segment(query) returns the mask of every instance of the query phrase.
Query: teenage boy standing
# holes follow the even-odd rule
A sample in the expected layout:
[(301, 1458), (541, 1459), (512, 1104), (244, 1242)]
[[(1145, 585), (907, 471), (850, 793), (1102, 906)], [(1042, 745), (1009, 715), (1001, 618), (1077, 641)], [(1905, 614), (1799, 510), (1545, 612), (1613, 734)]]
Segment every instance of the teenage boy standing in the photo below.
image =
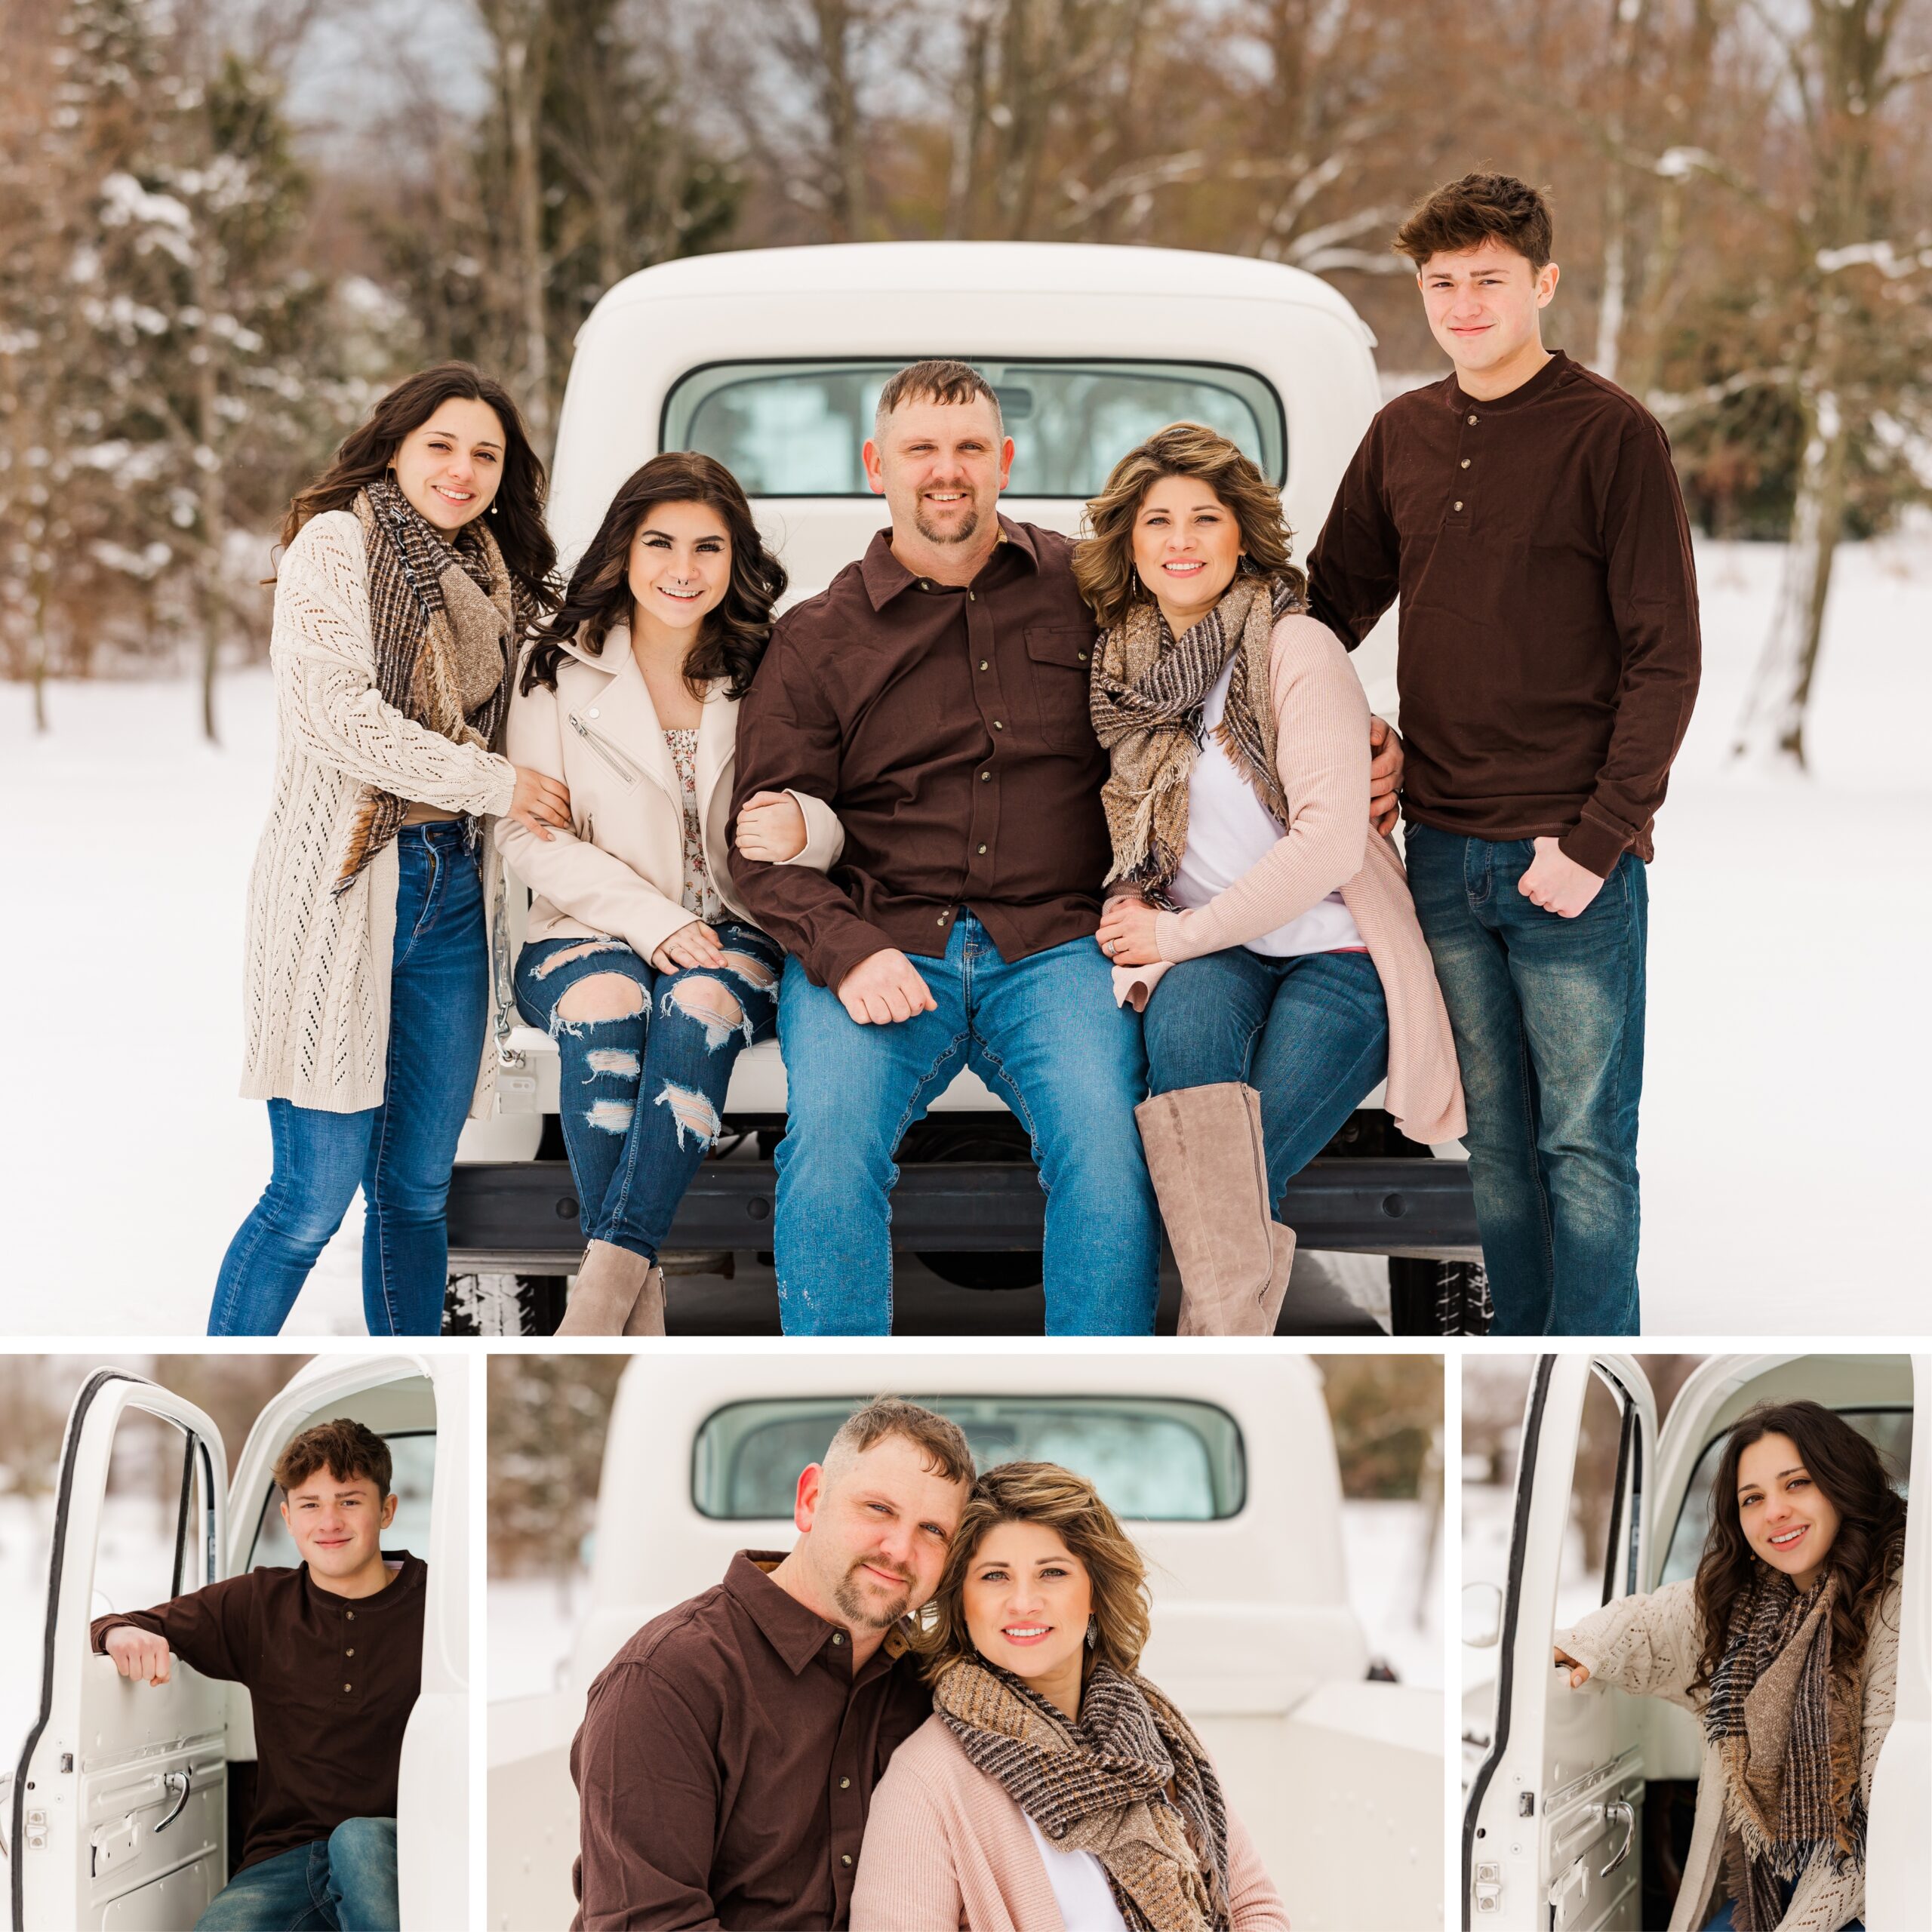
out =
[(1689, 530), (1663, 428), (1632, 397), (1541, 343), (1540, 315), (1557, 288), (1550, 209), (1540, 192), (1508, 176), (1472, 174), (1429, 195), (1403, 224), (1393, 245), (1415, 263), (1431, 331), (1455, 367), (1444, 381), (1399, 396), (1379, 414), (1349, 466), (1310, 560), (1311, 609), (1353, 648), (1400, 593), (1398, 683), (1407, 750), (1403, 801), (1409, 881), (1455, 1032), (1467, 1103), (1472, 1185), (1500, 1334), (1635, 1334), (1639, 1203), (1635, 1154), (1642, 1064), (1647, 892), (1652, 824), (1694, 703), (1700, 664), (1697, 597)]
[(122, 1676), (158, 1685), (169, 1679), (172, 1651), (205, 1677), (242, 1683), (251, 1693), (258, 1754), (256, 1804), (233, 1876), (198, 1921), (197, 1932), (267, 1932), (312, 1925), (379, 1932), (399, 1927), (395, 1819), (401, 1738), (420, 1685), (427, 1565), (406, 1553), (384, 1554), (379, 1539), (395, 1513), (390, 1452), (381, 1438), (358, 1422), (340, 1418), (306, 1431), (288, 1444), (272, 1473), (284, 1495), (281, 1513), (303, 1561), (296, 1568), (261, 1567), (143, 1611), (94, 1620), (92, 1647), (112, 1658)]

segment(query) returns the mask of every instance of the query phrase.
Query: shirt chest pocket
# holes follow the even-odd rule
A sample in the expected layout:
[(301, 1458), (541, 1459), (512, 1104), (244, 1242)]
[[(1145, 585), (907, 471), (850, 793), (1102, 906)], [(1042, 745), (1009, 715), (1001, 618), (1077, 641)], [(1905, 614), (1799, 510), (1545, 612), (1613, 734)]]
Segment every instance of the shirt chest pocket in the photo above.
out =
[(1079, 749), (1093, 743), (1088, 697), (1095, 635), (1091, 627), (1035, 626), (1024, 630), (1024, 643), (1033, 690), (1036, 717), (1041, 737), (1051, 748), (1062, 750)]

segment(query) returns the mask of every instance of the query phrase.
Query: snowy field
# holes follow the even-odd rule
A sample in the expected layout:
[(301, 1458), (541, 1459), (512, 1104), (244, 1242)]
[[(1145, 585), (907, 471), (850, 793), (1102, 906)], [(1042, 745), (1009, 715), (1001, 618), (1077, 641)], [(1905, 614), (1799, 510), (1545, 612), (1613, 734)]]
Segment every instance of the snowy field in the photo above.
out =
[[(1932, 711), (1932, 531), (1842, 549), (1810, 734), (1813, 777), (1788, 783), (1733, 775), (1725, 753), (1768, 620), (1783, 553), (1775, 546), (1700, 546), (1708, 668), (1699, 708), (1660, 822), (1652, 892), (1649, 1035), (1643, 1128), (1644, 1312), (1648, 1333), (1894, 1332), (1921, 1327), (1924, 1267), (1914, 1204), (1924, 1195), (1912, 1104), (1932, 1072), (1918, 989), (1932, 931), (1914, 826), (1932, 790), (1920, 726)], [(0, 1285), (0, 1330), (141, 1335), (200, 1332), (220, 1253), (269, 1172), (265, 1109), (236, 1100), (243, 892), (269, 792), (273, 710), (265, 672), (229, 677), (220, 694), (224, 748), (202, 743), (191, 685), (85, 685), (51, 692), (51, 733), (35, 737), (26, 689), (0, 685), (0, 814), (26, 833), (17, 847), (12, 943), (0, 952), (0, 1004), (12, 1017), (15, 1094), (3, 1138), (11, 1258)], [(359, 1333), (358, 1215), (352, 1212), (293, 1315), (291, 1334)]]
[[(1422, 1506), (1414, 1502), (1346, 1503), (1343, 1512), (1343, 1541), (1351, 1603), (1365, 1627), (1371, 1656), (1390, 1665), (1399, 1681), (1420, 1687), (1441, 1689), (1444, 1684), (1440, 1542), (1426, 1576), (1426, 1523)], [(543, 1695), (562, 1687), (572, 1638), (589, 1605), (589, 1577), (581, 1571), (560, 1577), (491, 1578), (488, 1588), (488, 1698), (492, 1702)]]

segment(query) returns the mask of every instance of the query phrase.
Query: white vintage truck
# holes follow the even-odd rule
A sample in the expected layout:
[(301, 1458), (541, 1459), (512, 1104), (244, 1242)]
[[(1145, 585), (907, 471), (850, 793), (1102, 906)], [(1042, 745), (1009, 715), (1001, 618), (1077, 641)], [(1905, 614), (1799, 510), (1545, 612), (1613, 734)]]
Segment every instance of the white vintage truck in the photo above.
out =
[(735, 1550), (789, 1547), (793, 1484), (853, 1407), (884, 1387), (951, 1414), (967, 1432), (980, 1466), (1023, 1457), (1062, 1461), (1095, 1480), (1150, 1561), (1153, 1633), (1143, 1668), (1176, 1700), (1202, 1734), (1284, 1900), (1296, 1932), (1425, 1932), (1443, 1922), (1443, 1699), (1436, 1690), (1367, 1679), (1370, 1652), (1343, 1573), (1340, 1491), (1332, 1434), (1316, 1369), (1303, 1356), (1192, 1352), (1187, 1361), (1146, 1353), (916, 1354), (894, 1350), (891, 1357), (789, 1351), (732, 1356), (639, 1355), (626, 1372), (609, 1421), (587, 1603), (556, 1693), (492, 1703), (488, 1711), (488, 1924), (494, 1932), (560, 1932), (571, 1918), (578, 1811), (567, 1758), (593, 1676), (643, 1623), (721, 1579)]
[[(392, 1451), (398, 1509), (384, 1544), (422, 1556), (429, 1565), (421, 1691), (405, 1732), (399, 1784), (398, 1838), (401, 1921), (405, 1932), (457, 1932), (469, 1924), (469, 1363), (453, 1357), (392, 1353), (380, 1358), (322, 1357), (307, 1364), (260, 1411), (229, 1481), (220, 1433), (205, 1413), (171, 1391), (125, 1369), (101, 1368), (80, 1389), (69, 1419), (58, 1480), (43, 1646), (26, 1664), (41, 1680), (36, 1717), (0, 1788), (12, 1924), (20, 1932), (188, 1932), (229, 1877), (230, 1850), (243, 1837), (256, 1751), (250, 1697), (242, 1686), (204, 1678), (177, 1658), (165, 1685), (128, 1681), (90, 1647), (90, 1622), (261, 1567), (299, 1561), (278, 1514), (271, 1471), (285, 1444), (307, 1426), (352, 1415), (383, 1436)], [(180, 1486), (172, 1558), (156, 1586), (122, 1601), (103, 1524), (109, 1469), (125, 1431), (143, 1460), (164, 1448)]]
[[(660, 450), (703, 449), (733, 469), (789, 574), (791, 600), (816, 595), (886, 521), (859, 460), (880, 387), (897, 368), (936, 354), (971, 359), (993, 383), (1017, 452), (1002, 507), (1014, 517), (1071, 533), (1115, 460), (1144, 435), (1177, 418), (1205, 422), (1232, 437), (1278, 482), (1304, 555), (1380, 400), (1371, 334), (1341, 294), (1315, 276), (1278, 263), (1197, 252), (1113, 247), (952, 242), (810, 247), (706, 255), (662, 264), (626, 278), (605, 294), (579, 334), (558, 430), (549, 518), (566, 568), (583, 549), (623, 478)], [(517, 1023), (504, 958), (497, 968), (500, 1114), (466, 1131), (448, 1207), (454, 1327), (549, 1333), (561, 1312), (565, 1277), (580, 1254), (577, 1210), (556, 1119), (556, 1055), (546, 1035)], [(1396, 1332), (1457, 1331), (1480, 1305), (1476, 1231), (1461, 1149), (1409, 1143), (1380, 1108), (1379, 1091), (1293, 1186), (1287, 1215), (1303, 1248), (1388, 1255)], [(964, 1071), (905, 1137), (893, 1205), (895, 1238), (949, 1281), (989, 1288), (1037, 1283), (1044, 1202), (1024, 1135), (1000, 1100)], [(711, 1253), (771, 1248), (772, 1149), (785, 1127), (785, 1074), (776, 1041), (737, 1061), (724, 1111), (727, 1135), (690, 1190), (672, 1234), (675, 1247)], [(1393, 620), (1355, 654), (1372, 703), (1395, 717)], [(518, 938), (528, 895), (512, 884), (511, 943)]]
[[(1932, 1389), (1932, 1357), (1792, 1352), (1712, 1357), (1684, 1384), (1663, 1429), (1639, 1359), (1566, 1353), (1538, 1359), (1527, 1397), (1506, 1576), (1466, 1580), (1463, 1606), (1467, 1740), (1480, 1755), (1466, 1796), (1462, 1922), (1466, 1932), (1632, 1932), (1666, 1924), (1680, 1856), (1662, 1810), (1686, 1799), (1699, 1774), (1703, 1743), (1697, 1721), (1684, 1709), (1594, 1681), (1575, 1691), (1552, 1666), (1553, 1632), (1579, 1608), (1571, 1587), (1559, 1612), (1581, 1421), (1593, 1382), (1607, 1393), (1621, 1417), (1611, 1518), (1598, 1603), (1693, 1575), (1708, 1529), (1709, 1487), (1724, 1433), (1755, 1402), (1803, 1396), (1827, 1404), (1880, 1444), (1918, 1499), (1932, 1494), (1932, 1432), (1915, 1427), (1918, 1398)], [(1932, 1922), (1932, 1538), (1919, 1503), (1907, 1532), (1897, 1716), (1876, 1767), (1869, 1819), (1865, 1923), (1871, 1932), (1918, 1932)]]

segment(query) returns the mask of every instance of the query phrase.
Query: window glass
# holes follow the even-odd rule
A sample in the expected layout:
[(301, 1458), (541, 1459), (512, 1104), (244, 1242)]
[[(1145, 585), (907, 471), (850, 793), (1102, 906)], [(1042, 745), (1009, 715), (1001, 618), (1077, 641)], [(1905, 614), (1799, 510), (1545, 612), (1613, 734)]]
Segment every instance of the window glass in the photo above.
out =
[[(1088, 1478), (1119, 1517), (1144, 1521), (1210, 1521), (1237, 1515), (1244, 1503), (1244, 1462), (1238, 1427), (1226, 1412), (1203, 1402), (1139, 1398), (945, 1396), (910, 1398), (957, 1422), (965, 1433), (980, 1470), (1016, 1459), (1060, 1463)], [(799, 1471), (821, 1457), (836, 1429), (863, 1403), (860, 1399), (799, 1398), (734, 1404), (715, 1412), (700, 1428), (694, 1451), (693, 1502), (701, 1515), (726, 1520), (789, 1518)]]
[[(151, 1608), (173, 1596), (184, 1461), (190, 1438), (180, 1426), (143, 1409), (131, 1407), (123, 1412), (117, 1424), (95, 1552), (91, 1616)], [(199, 1552), (192, 1548), (183, 1569), (183, 1589), (198, 1587), (207, 1580), (198, 1567)]]
[[(1277, 483), (1285, 479), (1285, 426), (1279, 398), (1266, 380), (1251, 371), (1211, 365), (1124, 361), (1052, 361), (971, 358), (994, 387), (1016, 450), (1008, 496), (1086, 500), (1097, 494), (1115, 462), (1149, 434), (1177, 420), (1202, 423), (1230, 438)], [(694, 371), (675, 385), (666, 405), (663, 448), (701, 450), (726, 464), (751, 496), (870, 496), (860, 457), (881, 388), (911, 358), (721, 364)]]
[[(1660, 1578), (1660, 1585), (1694, 1577), (1710, 1525), (1711, 1486), (1725, 1437), (1722, 1434), (1706, 1446), (1689, 1481)], [(1866, 1436), (1878, 1449), (1901, 1494), (1905, 1494), (1910, 1464), (1912, 1414), (1906, 1409), (1836, 1410), (1843, 1420)]]
[[(406, 1551), (420, 1558), (427, 1554), (435, 1443), (434, 1431), (400, 1432), (384, 1436), (392, 1460), (392, 1486), (398, 1502), (395, 1518), (380, 1540), (386, 1551)], [(280, 1515), (281, 1493), (271, 1481), (263, 1502), (248, 1568), (296, 1566), (302, 1559)]]

